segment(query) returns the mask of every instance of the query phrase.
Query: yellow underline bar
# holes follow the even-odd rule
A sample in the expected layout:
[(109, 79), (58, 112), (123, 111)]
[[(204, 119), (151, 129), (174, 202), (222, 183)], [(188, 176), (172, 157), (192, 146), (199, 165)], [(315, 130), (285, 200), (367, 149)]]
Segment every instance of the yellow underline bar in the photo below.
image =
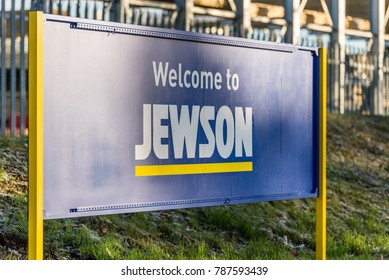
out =
[(244, 172), (250, 172), (253, 170), (253, 166), (252, 162), (229, 162), (227, 163), (215, 163), (193, 164), (162, 165), (135, 166), (135, 176), (139, 177), (146, 176), (158, 176), (179, 175), (200, 174), (221, 173)]

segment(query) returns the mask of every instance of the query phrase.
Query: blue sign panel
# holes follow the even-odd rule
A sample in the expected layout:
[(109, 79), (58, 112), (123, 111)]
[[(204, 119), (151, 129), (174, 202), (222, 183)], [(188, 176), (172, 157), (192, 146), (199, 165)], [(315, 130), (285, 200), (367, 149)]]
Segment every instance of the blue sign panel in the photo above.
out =
[(45, 15), (44, 38), (44, 208), (46, 219), (242, 203), (286, 199), (317, 197), (318, 181), (318, 58), (316, 49), (300, 48), (296, 46), (166, 30)]

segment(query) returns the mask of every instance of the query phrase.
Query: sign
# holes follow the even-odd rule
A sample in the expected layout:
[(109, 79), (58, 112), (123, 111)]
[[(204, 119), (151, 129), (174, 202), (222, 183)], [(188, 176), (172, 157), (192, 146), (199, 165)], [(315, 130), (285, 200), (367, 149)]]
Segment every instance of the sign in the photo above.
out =
[(43, 152), (44, 219), (48, 219), (229, 204), (314, 197), (318, 197), (319, 147), (319, 58), (316, 49), (280, 44), (110, 23), (48, 15), (44, 15), (43, 32)]
[(310, 49), (293, 46), (139, 27), (45, 15), (40, 12), (29, 12), (29, 154), (28, 253), (29, 259), (43, 259), (43, 219), (61, 218), (249, 202), (316, 197), (316, 259), (326, 259), (326, 49)]

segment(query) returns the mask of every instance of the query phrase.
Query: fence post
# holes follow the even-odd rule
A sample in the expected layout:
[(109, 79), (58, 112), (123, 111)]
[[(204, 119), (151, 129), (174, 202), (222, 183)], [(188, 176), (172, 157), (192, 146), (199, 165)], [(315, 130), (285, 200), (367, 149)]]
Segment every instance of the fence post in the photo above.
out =
[(344, 113), (345, 85), (345, 75), (346, 77), (345, 68), (346, 42), (345, 26), (346, 14), (346, 0), (331, 0), (329, 4), (330, 4), (330, 11), (333, 23), (333, 30), (331, 34), (331, 42), (333, 66), (333, 81), (334, 85), (331, 94), (332, 99), (332, 103), (331, 110), (342, 114)]
[(194, 4), (194, 0), (175, 0), (177, 7), (177, 16), (175, 22), (175, 28), (181, 30), (190, 31), (191, 26), (192, 26), (194, 21), (193, 8)]
[(370, 0), (370, 14), (371, 30), (373, 34), (373, 43), (372, 52), (374, 58), (373, 93), (372, 111), (371, 113), (375, 115), (383, 115), (383, 81), (384, 77), (383, 72), (383, 66), (385, 46), (385, 0)]
[(111, 0), (111, 5), (112, 5), (109, 12), (110, 14), (110, 19), (108, 20), (116, 22), (120, 22), (121, 16), (121, 1), (119, 0)]
[[(285, 36), (285, 42), (299, 45), (300, 43), (300, 17), (302, 10), (305, 7), (303, 6), (302, 5), (300, 10), (300, 0), (284, 0), (283, 3), (284, 8), (285, 12), (285, 16), (287, 30)], [(305, 5), (304, 3), (301, 4)]]
[(42, 105), (43, 93), (43, 12), (30, 12), (29, 16), (29, 106), (29, 163), (28, 214), (28, 258), (32, 260), (38, 260), (43, 259), (43, 109)]
[(1, 77), (0, 81), (1, 85), (0, 89), (1, 95), (1, 114), (0, 118), (1, 122), (1, 135), (6, 135), (6, 93), (7, 95), (6, 88), (6, 81), (7, 83), (6, 75), (7, 77), (6, 68), (6, 43), (5, 45), (6, 40), (3, 38), (6, 38), (6, 25), (7, 23), (5, 7), (5, 0), (1, 0), (1, 5), (2, 3), (0, 22), (1, 20), (1, 57), (0, 62), (1, 68), (0, 73), (1, 71)]
[(251, 0), (235, 0), (236, 4), (236, 12), (235, 21), (234, 36), (246, 38), (250, 38), (252, 34), (251, 18), (250, 14), (250, 10)]
[(119, 22), (124, 23), (126, 23), (126, 15), (129, 8), (129, 5), (128, 0), (120, 0), (120, 5), (119, 10), (120, 8), (119, 18)]
[(16, 77), (17, 73), (16, 66), (16, 12), (15, 1), (12, 1), (11, 4), (11, 43), (10, 58), (11, 62), (10, 83), (10, 102), (11, 100), (10, 109), (10, 135), (15, 137), (16, 123), (16, 93), (17, 95), (16, 88)]
[(32, 0), (31, 3), (31, 11), (44, 11), (45, 6), (46, 2), (46, 0)]
[(26, 112), (25, 108), (26, 102), (26, 78), (25, 55), (25, 26), (26, 22), (25, 15), (25, 0), (22, 0), (21, 3), (20, 18), (19, 23), (20, 21), (20, 39), (21, 37), (20, 44), (20, 81), (20, 136), (25, 136), (25, 129), (27, 125), (26, 121)]

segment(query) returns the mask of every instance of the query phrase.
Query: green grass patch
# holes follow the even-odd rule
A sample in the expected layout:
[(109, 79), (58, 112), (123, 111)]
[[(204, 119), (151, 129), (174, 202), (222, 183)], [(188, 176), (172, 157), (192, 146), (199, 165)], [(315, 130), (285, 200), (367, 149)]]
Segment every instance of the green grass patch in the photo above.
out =
[[(227, 259), (315, 259), (315, 199), (303, 199), (301, 200), (278, 201), (239, 205), (151, 212), (44, 221), (44, 250), (46, 259)], [(327, 177), (328, 190), (327, 195), (327, 258), (332, 259), (389, 259), (389, 119), (382, 117), (367, 117), (356, 115), (346, 115), (342, 116), (329, 114), (328, 118)], [(0, 138), (0, 259), (27, 259), (27, 138)]]

